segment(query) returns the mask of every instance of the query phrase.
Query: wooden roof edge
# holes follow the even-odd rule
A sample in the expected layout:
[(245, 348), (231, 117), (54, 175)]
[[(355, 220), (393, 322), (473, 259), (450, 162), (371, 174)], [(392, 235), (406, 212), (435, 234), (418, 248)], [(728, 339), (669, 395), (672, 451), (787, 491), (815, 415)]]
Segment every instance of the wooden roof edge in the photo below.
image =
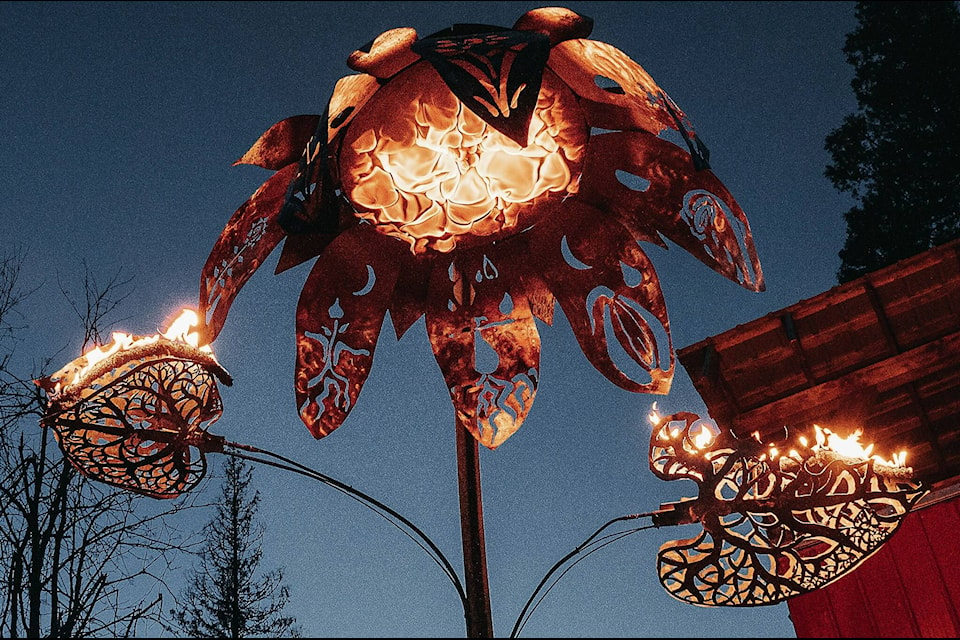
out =
[(863, 293), (878, 280), (888, 279), (891, 274), (903, 271), (915, 271), (922, 267), (942, 261), (946, 255), (955, 252), (960, 254), (960, 237), (926, 251), (909, 257), (845, 283), (836, 285), (825, 291), (731, 328), (727, 330), (676, 350), (679, 361), (686, 368), (684, 361), (689, 354), (708, 348), (718, 349), (725, 342), (738, 343), (759, 333), (757, 329), (762, 325), (781, 320), (787, 314), (793, 314), (802, 309), (817, 306), (825, 306), (836, 302), (836, 298), (843, 296), (852, 297)]
[(933, 483), (930, 487), (930, 492), (925, 496), (913, 507), (912, 511), (916, 511), (928, 507), (960, 497), (960, 476), (955, 476)]
[[(871, 389), (881, 392), (912, 382), (919, 378), (960, 364), (960, 331), (937, 340), (866, 366), (844, 375), (750, 409), (736, 416), (732, 429), (740, 435), (757, 430), (764, 432), (772, 424), (787, 416), (794, 417), (798, 412), (805, 413), (820, 408), (856, 391)], [(931, 366), (922, 368), (917, 366), (917, 362), (933, 362)]]

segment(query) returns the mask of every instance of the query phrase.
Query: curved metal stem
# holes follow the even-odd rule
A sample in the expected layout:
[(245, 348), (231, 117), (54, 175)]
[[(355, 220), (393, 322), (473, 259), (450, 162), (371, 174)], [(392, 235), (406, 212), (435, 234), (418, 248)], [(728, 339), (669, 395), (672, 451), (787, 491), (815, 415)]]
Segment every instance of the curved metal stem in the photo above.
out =
[[(653, 516), (655, 512), (646, 513), (626, 515), (615, 518), (604, 524), (588, 537), (578, 546), (551, 567), (534, 590), (518, 617), (511, 633), (510, 638), (517, 638), (529, 618), (549, 592), (570, 569), (581, 560), (605, 546), (634, 533), (656, 527), (656, 523), (608, 535), (597, 540), (598, 536), (605, 530), (616, 523), (640, 518)], [(538, 599), (538, 595), (553, 575), (566, 563), (581, 553), (584, 554), (572, 562), (543, 593)]]
[[(320, 472), (278, 454), (252, 446), (225, 441), (222, 452), (235, 457), (290, 471), (318, 481), (343, 493), (371, 509), (399, 529), (425, 551), (441, 568), (455, 587), (466, 615), (467, 607), (467, 597), (463, 586), (452, 565), (432, 540), (409, 520), (381, 502), (354, 488)], [(239, 452), (244, 451), (270, 457), (276, 460), (268, 460)]]

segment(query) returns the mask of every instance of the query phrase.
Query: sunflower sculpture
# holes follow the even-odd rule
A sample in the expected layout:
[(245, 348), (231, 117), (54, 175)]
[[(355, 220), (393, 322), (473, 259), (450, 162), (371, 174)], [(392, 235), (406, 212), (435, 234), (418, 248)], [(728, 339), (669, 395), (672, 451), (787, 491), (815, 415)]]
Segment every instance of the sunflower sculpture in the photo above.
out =
[(357, 73), (337, 82), (324, 114), (294, 116), (272, 125), (239, 161), (276, 171), (229, 220), (203, 268), (200, 286), (200, 309), (208, 344), (216, 338), (241, 287), (282, 241), (277, 273), (316, 258), (301, 294), (296, 316), (295, 394), (300, 417), (317, 439), (339, 427), (355, 405), (373, 361), (376, 343), (388, 311), (398, 339), (422, 316), (456, 411), (457, 421), (485, 446), (494, 450), (521, 426), (533, 403), (538, 385), (540, 343), (535, 317), (549, 325), (558, 301), (586, 356), (610, 381), (632, 392), (667, 394), (675, 368), (666, 309), (658, 278), (640, 243), (667, 247), (667, 239), (750, 291), (763, 291), (763, 277), (745, 214), (709, 167), (708, 153), (685, 114), (637, 63), (611, 45), (588, 39), (593, 21), (563, 8), (542, 8), (525, 13), (512, 28), (460, 24), (422, 39), (410, 27), (387, 31), (348, 57), (347, 65)]

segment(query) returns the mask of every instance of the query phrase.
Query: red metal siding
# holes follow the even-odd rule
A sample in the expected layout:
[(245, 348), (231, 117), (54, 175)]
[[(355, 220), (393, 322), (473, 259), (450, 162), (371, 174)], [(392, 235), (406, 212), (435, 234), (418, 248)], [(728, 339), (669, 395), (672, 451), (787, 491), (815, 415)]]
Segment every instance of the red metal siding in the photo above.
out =
[(797, 637), (923, 637), (960, 638), (960, 497), (909, 514), (900, 528), (880, 550), (855, 571), (825, 588), (791, 599), (788, 604)]

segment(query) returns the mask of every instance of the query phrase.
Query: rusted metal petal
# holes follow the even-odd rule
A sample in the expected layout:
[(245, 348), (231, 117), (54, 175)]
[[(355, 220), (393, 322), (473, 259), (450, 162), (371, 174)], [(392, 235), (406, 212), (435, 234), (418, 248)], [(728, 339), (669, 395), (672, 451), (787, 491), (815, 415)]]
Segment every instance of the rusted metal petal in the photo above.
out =
[(652, 234), (659, 233), (688, 251), (711, 268), (749, 290), (761, 291), (765, 288), (761, 267), (746, 214), (718, 178), (709, 170), (695, 170), (690, 166), (688, 154), (675, 145), (645, 132), (613, 132), (590, 137), (579, 197), (601, 209), (612, 211), (628, 226)]
[[(554, 319), (556, 299), (541, 276), (535, 269), (528, 268), (523, 271), (520, 281), (513, 285), (518, 292), (517, 296), (526, 298), (534, 317), (551, 326)], [(529, 248), (523, 255), (529, 256)]]
[(347, 66), (356, 71), (360, 71), (380, 79), (387, 79), (421, 58), (410, 49), (417, 39), (417, 33), (413, 28), (403, 27), (389, 30), (381, 34), (367, 45), (351, 54), (347, 61)]
[(332, 143), (351, 121), (356, 113), (381, 86), (379, 81), (375, 76), (364, 74), (359, 74), (342, 77), (336, 84), (328, 106), (329, 118), (327, 140)]
[(426, 323), (432, 347), (452, 398), (458, 423), (466, 427), (477, 441), (490, 449), (495, 449), (520, 428), (534, 401), (539, 375), (540, 340), (529, 305), (513, 286), (518, 275), (515, 265), (510, 264), (509, 252), (471, 250), (457, 253), (442, 265), (438, 263), (432, 272)]
[(611, 381), (629, 391), (663, 394), (669, 391), (674, 369), (674, 358), (666, 309), (658, 279), (652, 264), (629, 233), (612, 217), (581, 203), (568, 202), (566, 207), (548, 222), (537, 226), (531, 236), (531, 253), (543, 278), (559, 302), (587, 358)]
[(568, 9), (559, 7), (545, 7), (531, 10), (522, 15), (514, 24), (514, 30), (535, 31), (549, 36), (551, 47), (562, 41), (589, 37), (593, 27), (593, 20)]
[(336, 236), (336, 234), (328, 233), (307, 233), (287, 236), (283, 243), (282, 251), (275, 270), (276, 275), (319, 256)]
[[(277, 274), (317, 257), (339, 232), (355, 223), (352, 211), (339, 199), (333, 203), (330, 193), (335, 190), (334, 180), (328, 171), (324, 170), (319, 190), (315, 190), (317, 185), (315, 177), (308, 186), (303, 175), (309, 165), (298, 167), (297, 175), (291, 178), (290, 197), (299, 188), (309, 187), (314, 197), (325, 196), (325, 201), (320, 203), (325, 210), (317, 213), (317, 202), (308, 202), (313, 209), (314, 228), (300, 229), (298, 233), (288, 236), (285, 242), (276, 269)], [(364, 74), (343, 77), (337, 82), (326, 111), (329, 115), (326, 138), (323, 142), (324, 153), (328, 153), (329, 147), (353, 119), (357, 112), (381, 85), (375, 76)], [(300, 154), (297, 158), (303, 165), (311, 154), (310, 149), (314, 140), (322, 140), (315, 130), (305, 136), (300, 145)], [(323, 224), (316, 224), (317, 215), (323, 216)], [(316, 157), (309, 157), (312, 162)], [(323, 191), (325, 183), (327, 191)]]
[(807, 448), (804, 441), (778, 443), (776, 448), (753, 439), (738, 440), (731, 432), (693, 414), (683, 412), (659, 420), (651, 435), (650, 468), (660, 479), (692, 479), (698, 486), (698, 498), (665, 505), (673, 510), (660, 512), (658, 524), (702, 523), (703, 529), (695, 538), (668, 542), (658, 550), (658, 574), (663, 587), (673, 596), (685, 602), (707, 606), (750, 606), (774, 604), (794, 596), (824, 587), (853, 570), (877, 550), (897, 530), (906, 514), (928, 492), (909, 469), (888, 466), (875, 461), (841, 456), (829, 450)]
[(290, 235), (310, 233), (336, 233), (339, 228), (340, 199), (331, 168), (334, 161), (331, 158), (331, 149), (328, 143), (328, 111), (325, 110), (322, 119), (314, 133), (307, 143), (300, 157), (296, 174), (290, 182), (278, 219), (280, 226)]
[(391, 319), (397, 339), (401, 338), (412, 325), (423, 316), (426, 309), (430, 275), (435, 262), (432, 255), (415, 255), (409, 251), (404, 251), (400, 259), (397, 282), (389, 310)]
[(278, 170), (297, 161), (300, 157), (306, 144), (315, 131), (321, 119), (321, 115), (311, 114), (290, 117), (280, 121), (270, 127), (234, 165), (245, 164), (254, 165), (273, 170)]
[(667, 129), (677, 130), (692, 141), (696, 135), (692, 124), (684, 113), (669, 96), (640, 65), (614, 46), (603, 42), (585, 39), (574, 39), (560, 43), (551, 50), (548, 67), (560, 76), (581, 99), (581, 103), (591, 126), (611, 130), (644, 130), (656, 135)]
[(232, 303), (242, 287), (252, 276), (286, 234), (278, 224), (277, 217), (284, 200), (288, 184), (297, 169), (296, 165), (289, 165), (271, 176), (232, 216), (224, 228), (209, 255), (201, 273), (199, 307), (201, 317), (205, 325), (205, 343), (211, 343), (220, 333)]
[(296, 400), (301, 418), (315, 438), (322, 438), (341, 425), (354, 406), (372, 365), (376, 344), (397, 277), (398, 255), (407, 249), (402, 243), (379, 234), (367, 226), (358, 226), (346, 231), (334, 240), (318, 259), (303, 288), (297, 310), (297, 359), (295, 373)]

